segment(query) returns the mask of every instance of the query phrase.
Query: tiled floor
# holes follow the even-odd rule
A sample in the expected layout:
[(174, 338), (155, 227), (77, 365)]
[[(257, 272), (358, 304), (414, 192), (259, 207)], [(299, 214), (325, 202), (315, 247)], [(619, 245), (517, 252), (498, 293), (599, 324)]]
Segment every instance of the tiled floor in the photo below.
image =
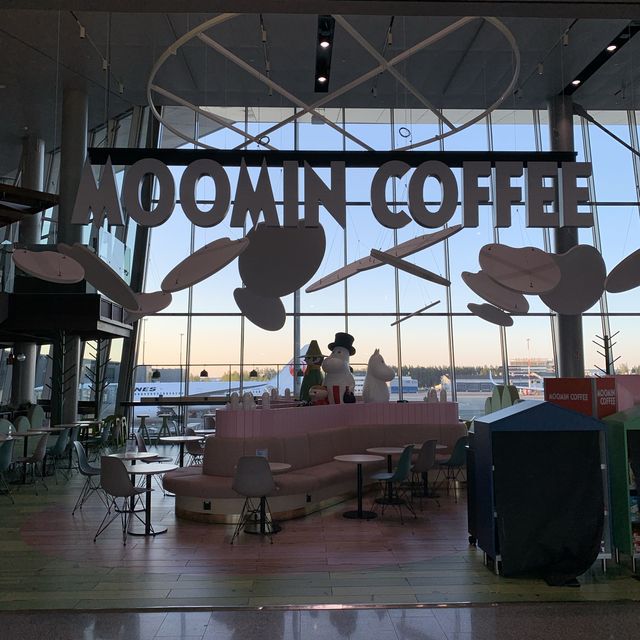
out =
[(82, 613), (76, 612), (0, 613), (1, 637), (13, 640), (178, 640), (331, 640), (343, 638), (354, 640), (534, 640), (549, 639), (576, 640), (631, 639), (637, 637), (640, 603), (562, 603), (533, 605), (511, 604), (487, 606), (440, 608), (403, 608), (283, 609), (150, 613)]
[(342, 512), (354, 504), (344, 504), (302, 519), (285, 522), (272, 545), (259, 537), (242, 534), (237, 544), (230, 546), (231, 526), (202, 524), (178, 520), (173, 515), (174, 499), (155, 490), (153, 501), (154, 520), (168, 526), (168, 533), (154, 538), (130, 538), (123, 548), (117, 521), (95, 544), (92, 537), (105, 510), (96, 498), (74, 517), (70, 513), (82, 480), (76, 475), (70, 482), (49, 483), (50, 490), (36, 498), (31, 488), (21, 489), (13, 506), (5, 496), (0, 496), (0, 610), (69, 609), (122, 609), (242, 607), (284, 605), (332, 605), (472, 603), (610, 600), (640, 600), (640, 585), (624, 567), (611, 566), (605, 575), (599, 565), (580, 579), (581, 588), (550, 587), (540, 580), (508, 579), (496, 576), (482, 563), (482, 553), (467, 544), (466, 505), (444, 495), (439, 509), (431, 500), (415, 520), (409, 518), (403, 526), (392, 513), (383, 520), (359, 521), (343, 519)]

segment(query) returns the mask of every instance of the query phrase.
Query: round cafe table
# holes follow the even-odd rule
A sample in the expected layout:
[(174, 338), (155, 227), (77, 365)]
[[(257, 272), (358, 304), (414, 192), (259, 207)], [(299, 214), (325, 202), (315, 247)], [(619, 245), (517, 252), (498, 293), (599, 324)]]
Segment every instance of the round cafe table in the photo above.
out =
[(171, 443), (179, 443), (180, 447), (179, 454), (179, 467), (183, 467), (185, 443), (192, 441), (201, 441), (203, 437), (199, 436), (191, 436), (183, 435), (181, 436), (171, 436), (161, 437), (158, 439), (162, 442)]
[(366, 511), (362, 509), (362, 494), (363, 482), (362, 465), (366, 463), (382, 461), (383, 457), (378, 455), (356, 454), (342, 455), (334, 456), (334, 460), (341, 462), (347, 462), (357, 465), (357, 510), (344, 512), (343, 516), (350, 519), (362, 519), (369, 520), (375, 518), (377, 514), (371, 511)]
[(135, 465), (135, 460), (123, 462), (127, 471), (131, 476), (142, 475), (146, 477), (145, 517), (144, 528), (142, 531), (129, 527), (128, 534), (136, 536), (153, 536), (165, 533), (168, 529), (164, 527), (153, 526), (151, 519), (151, 479), (152, 475), (165, 473), (176, 469), (178, 465), (163, 463), (152, 463)]

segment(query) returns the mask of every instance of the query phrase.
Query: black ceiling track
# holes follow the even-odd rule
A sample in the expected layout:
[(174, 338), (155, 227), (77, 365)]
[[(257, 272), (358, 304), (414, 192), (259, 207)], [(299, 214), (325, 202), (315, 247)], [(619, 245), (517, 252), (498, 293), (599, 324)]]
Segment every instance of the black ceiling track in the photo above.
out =
[(530, 162), (554, 162), (558, 163), (575, 161), (577, 153), (565, 151), (538, 152), (530, 151), (336, 151), (248, 150), (176, 149), (153, 149), (107, 148), (88, 148), (88, 157), (93, 165), (104, 165), (110, 157), (113, 166), (129, 166), (140, 160), (148, 158), (157, 159), (169, 166), (185, 166), (199, 159), (207, 158), (215, 161), (224, 166), (240, 166), (243, 159), (247, 166), (261, 166), (265, 161), (268, 167), (278, 167), (285, 161), (296, 161), (301, 167), (305, 161), (313, 167), (329, 167), (331, 162), (344, 162), (346, 167), (361, 168), (376, 168), (389, 161), (403, 161), (413, 168), (429, 160), (438, 160), (451, 167), (461, 167), (464, 162), (477, 161), (489, 161), (492, 165), (498, 162), (509, 161), (522, 162), (526, 165)]

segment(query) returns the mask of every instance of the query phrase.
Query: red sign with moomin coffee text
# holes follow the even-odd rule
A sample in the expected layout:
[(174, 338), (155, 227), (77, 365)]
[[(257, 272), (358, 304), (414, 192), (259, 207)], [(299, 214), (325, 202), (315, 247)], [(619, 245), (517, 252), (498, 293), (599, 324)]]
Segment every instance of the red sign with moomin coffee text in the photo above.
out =
[(550, 378), (545, 380), (545, 389), (544, 394), (545, 400), (583, 414), (598, 418), (602, 418), (617, 412), (616, 385), (614, 378)]

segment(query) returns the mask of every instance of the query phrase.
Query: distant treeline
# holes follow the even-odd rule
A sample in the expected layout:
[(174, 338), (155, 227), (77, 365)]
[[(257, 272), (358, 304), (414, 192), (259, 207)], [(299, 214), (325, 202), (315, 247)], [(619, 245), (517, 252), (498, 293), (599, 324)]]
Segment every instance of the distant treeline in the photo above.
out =
[[(409, 376), (417, 380), (419, 388), (428, 388), (440, 384), (443, 375), (450, 377), (450, 367), (444, 366), (402, 366), (402, 376)], [(488, 378), (490, 371), (494, 378), (499, 379), (502, 377), (502, 366), (483, 365), (473, 367), (467, 366), (456, 367), (456, 374), (457, 378), (465, 379), (478, 378)], [(358, 373), (365, 374), (367, 369), (356, 369), (353, 373)], [(391, 367), (393, 368), (397, 376), (397, 367)]]

